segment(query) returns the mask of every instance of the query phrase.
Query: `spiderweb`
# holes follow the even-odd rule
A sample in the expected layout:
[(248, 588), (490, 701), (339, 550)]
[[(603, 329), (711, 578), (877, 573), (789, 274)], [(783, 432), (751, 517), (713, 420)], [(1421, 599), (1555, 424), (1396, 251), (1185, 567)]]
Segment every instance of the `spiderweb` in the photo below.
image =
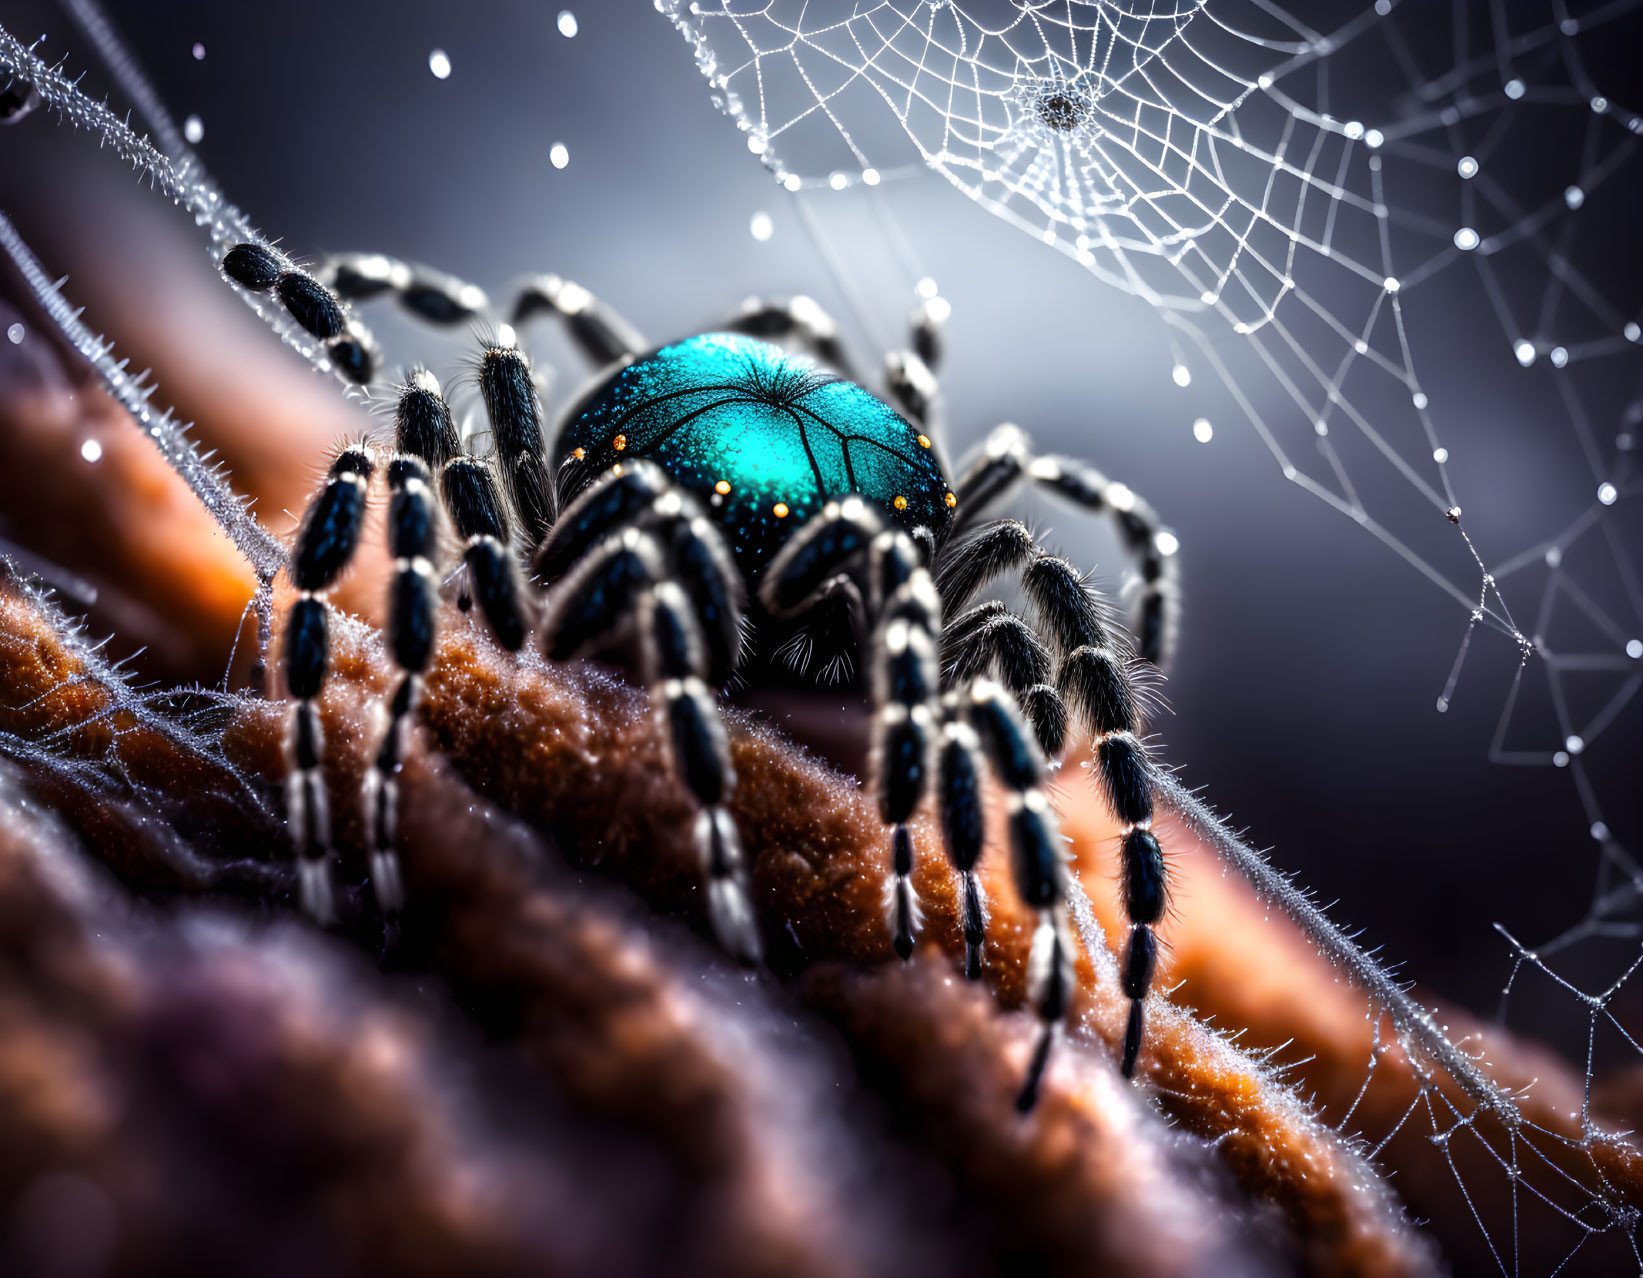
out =
[[(1404, 1098), (1379, 1067), (1402, 1027), (1377, 1025), (1363, 1092), (1340, 1121), (1381, 1153), (1390, 1141), (1426, 1139), (1478, 1227), (1478, 1262), (1510, 1275), (1637, 1264), (1633, 1216), (1609, 1183), (1595, 1125), (1608, 1081), (1642, 1069), (1636, 1000), (1643, 873), (1614, 826), (1636, 821), (1636, 762), (1601, 757), (1643, 685), (1643, 612), (1634, 457), (1643, 412), (1643, 269), (1636, 244), (1643, 185), (1635, 60), (1643, 31), (1639, 0), (1458, 0), (1285, 8), (1258, 0), (656, 0), (689, 42), (717, 103), (745, 133), (747, 146), (788, 189), (866, 187), (931, 169), (979, 204), (1157, 309), (1180, 387), (1213, 371), (1288, 478), (1361, 526), (1457, 603), (1459, 644), (1435, 708), (1449, 710), (1479, 629), (1499, 634), (1514, 665), (1488, 755), (1499, 764), (1563, 770), (1575, 788), (1596, 865), (1590, 911), (1560, 934), (1511, 945), (1500, 1021), (1556, 1041), (1586, 1065), (1572, 1136), (1495, 1120), (1435, 1074)], [(1509, 445), (1557, 455), (1528, 496), (1490, 486), (1490, 455)], [(1511, 1015), (1532, 982), (1562, 1019), (1518, 1026)]]

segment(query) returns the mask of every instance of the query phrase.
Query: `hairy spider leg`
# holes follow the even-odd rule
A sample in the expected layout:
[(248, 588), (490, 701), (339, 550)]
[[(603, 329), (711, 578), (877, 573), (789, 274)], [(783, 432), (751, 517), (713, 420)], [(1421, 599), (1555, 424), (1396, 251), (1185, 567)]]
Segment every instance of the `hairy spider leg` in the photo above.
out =
[(231, 247), (219, 263), (228, 280), (252, 292), (274, 294), (295, 322), (324, 345), (328, 355), (341, 374), (356, 385), (370, 383), (380, 362), (380, 352), (369, 330), (349, 314), (343, 302), (333, 290), (274, 251), (257, 244), (243, 243)]
[(1139, 655), (1158, 667), (1166, 667), (1173, 652), (1179, 608), (1178, 538), (1162, 525), (1155, 510), (1127, 486), (1111, 480), (1083, 462), (1063, 456), (1033, 456), (1026, 435), (1015, 425), (1005, 424), (994, 429), (955, 487), (958, 511), (948, 537), (957, 536), (1018, 487), (1030, 482), (1091, 513), (1105, 513), (1110, 517), (1140, 577), (1140, 591), (1132, 610)]
[(941, 653), (944, 687), (950, 689), (990, 674), (1010, 692), (1034, 729), (1038, 746), (1048, 759), (1058, 758), (1064, 745), (1068, 719), (1065, 702), (1053, 682), (1053, 654), (1037, 633), (1022, 617), (1010, 612), (1001, 601), (988, 600), (958, 615), (943, 631)]
[(677, 579), (690, 597), (701, 626), (707, 655), (706, 680), (712, 687), (722, 687), (741, 663), (745, 649), (743, 580), (717, 529), (657, 464), (642, 459), (619, 464), (583, 490), (564, 511), (540, 549), (531, 570), (534, 579), (546, 585), (558, 581), (612, 533), (627, 527), (641, 527), (654, 532), (662, 541), (677, 568)]
[(287, 692), (295, 702), (287, 745), (290, 768), (287, 805), (288, 821), (298, 853), (300, 893), (304, 911), (323, 924), (334, 918), (330, 807), (322, 769), (324, 742), (316, 701), (322, 688), (328, 662), (328, 605), (322, 596), (334, 585), (357, 551), (374, 461), (363, 446), (351, 445), (343, 449), (330, 467), (324, 486), (310, 506), (299, 529), (288, 573), (300, 594), (287, 616), (283, 661)]
[(494, 457), (525, 544), (532, 547), (538, 545), (553, 525), (557, 504), (557, 487), (546, 458), (542, 410), (528, 359), (516, 346), (491, 343), (484, 348), (479, 360), (478, 381), (492, 432)]
[[(965, 605), (987, 582), (1006, 573), (1016, 573), (1037, 617), (1037, 632), (1050, 636), (1058, 663), (1045, 693), (1031, 684), (1022, 705), (1034, 723), (1040, 745), (1062, 739), (1073, 715), (1095, 745), (1097, 778), (1120, 823), (1126, 910), (1133, 928), (1123, 957), (1123, 985), (1132, 1003), (1122, 1057), (1124, 1076), (1132, 1076), (1142, 1036), (1142, 1001), (1151, 983), (1158, 948), (1152, 928), (1163, 916), (1165, 885), (1163, 855), (1151, 830), (1153, 803), (1150, 763), (1140, 737), (1142, 696), (1133, 677), (1130, 652), (1106, 621), (1104, 601), (1072, 563), (1041, 548), (1019, 520), (995, 520), (942, 547), (936, 567), (937, 590), (948, 607)], [(1008, 681), (1026, 682), (1042, 671), (1032, 629), (1017, 626), (1002, 606), (983, 602), (956, 618), (951, 645), (944, 643), (955, 683), (979, 665), (987, 665)]]
[(405, 740), (422, 689), (422, 679), (433, 654), (438, 603), (435, 561), (438, 540), (437, 507), (430, 470), (420, 457), (401, 452), (389, 462), (388, 540), (394, 564), (389, 590), (387, 634), (390, 652), (402, 675), (389, 703), (389, 719), (372, 768), (365, 773), (363, 798), (370, 862), (370, 881), (384, 914), (396, 912), (404, 903), (403, 880), (395, 847), (398, 809), (398, 779), (405, 752)]
[[(962, 711), (992, 770), (1007, 792), (1007, 815), (1012, 866), (1019, 895), (1038, 915), (1028, 962), (1028, 996), (1041, 1028), (1015, 1105), (1024, 1113), (1035, 1106), (1058, 1025), (1066, 1015), (1073, 983), (1072, 954), (1066, 907), (1066, 869), (1058, 822), (1043, 788), (1046, 772), (1045, 761), (1009, 694), (997, 684), (984, 679), (953, 695), (957, 709)], [(980, 819), (966, 809), (967, 796), (961, 788), (948, 795), (943, 807), (943, 826)], [(963, 734), (955, 733), (944, 741), (972, 754), (967, 763), (974, 770), (973, 748)], [(946, 777), (947, 750), (943, 748), (943, 772)], [(967, 837), (974, 837), (967, 826), (961, 826)]]
[[(486, 291), (451, 274), (375, 253), (333, 255), (315, 273), (345, 298), (362, 302), (391, 294), (412, 317), (437, 327), (482, 323), (496, 326), (497, 320)], [(601, 368), (621, 360), (635, 357), (647, 344), (631, 323), (585, 288), (552, 273), (530, 276), (521, 286), (510, 311), (509, 322), (519, 328), (545, 313), (557, 317), (582, 355), (591, 365)]]
[[(715, 528), (682, 492), (669, 486), (642, 509), (625, 505), (627, 496), (639, 491), (623, 468), (592, 487), (565, 512), (565, 540), (544, 546), (544, 561), (569, 563), (571, 570), (550, 589), (542, 630), (545, 654), (555, 661), (617, 647), (634, 619), (640, 671), (664, 724), (675, 771), (698, 805), (693, 836), (707, 884), (710, 920), (719, 943), (735, 960), (751, 966), (762, 960), (762, 945), (752, 907), (740, 837), (726, 804), (736, 780), (727, 735), (710, 680), (713, 658), (707, 635), (729, 622), (740, 628), (740, 606), (732, 582), (740, 581)], [(717, 616), (706, 616), (698, 601), (704, 597), (716, 600)]]
[(496, 640), (510, 652), (523, 646), (528, 628), (503, 497), (494, 472), (487, 461), (462, 451), (462, 443), (436, 377), (425, 369), (414, 370), (400, 390), (395, 412), (395, 440), (399, 454), (420, 459), (432, 474), (438, 474), (440, 496), (461, 547), (461, 561), (467, 577), (457, 603), (466, 611), (475, 597)]
[(804, 615), (837, 590), (839, 581), (866, 575), (858, 587), (867, 600), (872, 631), (868, 655), (873, 729), (870, 767), (875, 777), (881, 819), (890, 830), (891, 874), (887, 896), (888, 923), (894, 950), (904, 960), (911, 956), (920, 920), (911, 881), (916, 846), (907, 824), (930, 788), (931, 760), (939, 729), (940, 666), (936, 655), (942, 608), (916, 542), (904, 532), (886, 530), (879, 515), (857, 496), (832, 502), (778, 553), (761, 588), (760, 600), (774, 618)]
[(1065, 903), (1065, 872), (1055, 816), (1043, 789), (1046, 764), (1010, 693), (989, 679), (976, 680), (941, 701), (937, 655), (942, 601), (914, 540), (902, 532), (883, 530), (878, 516), (857, 497), (829, 504), (815, 521), (782, 550), (761, 589), (761, 599), (774, 616), (801, 614), (838, 575), (867, 567), (867, 591), (877, 622), (873, 647), (874, 762), (882, 818), (891, 828), (892, 873), (889, 909), (893, 944), (904, 960), (912, 954), (916, 915), (910, 884), (914, 847), (906, 823), (928, 790), (934, 788), (945, 848), (961, 880), (966, 976), (979, 977), (986, 916), (984, 898), (975, 872), (984, 841), (981, 789), (983, 757), (1007, 792), (1012, 863), (1021, 899), (1039, 914), (1029, 969), (1029, 997), (1043, 1025), (1017, 1103), (1024, 1112), (1035, 1104), (1057, 1024), (1065, 1015), (1072, 980)]

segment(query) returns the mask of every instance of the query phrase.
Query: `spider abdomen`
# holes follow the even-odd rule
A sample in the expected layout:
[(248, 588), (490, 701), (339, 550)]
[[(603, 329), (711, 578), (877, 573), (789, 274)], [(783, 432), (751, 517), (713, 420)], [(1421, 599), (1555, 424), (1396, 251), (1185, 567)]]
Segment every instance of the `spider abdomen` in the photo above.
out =
[(754, 580), (792, 532), (833, 498), (854, 493), (880, 506), (889, 520), (910, 532), (920, 526), (939, 536), (949, 523), (956, 500), (927, 436), (868, 391), (766, 343), (736, 334), (709, 334), (686, 339), (634, 361), (590, 392), (570, 415), (557, 443), (558, 462), (582, 467), (589, 479), (630, 458), (646, 458), (658, 464), (680, 485), (699, 494), (718, 519), (743, 575)]

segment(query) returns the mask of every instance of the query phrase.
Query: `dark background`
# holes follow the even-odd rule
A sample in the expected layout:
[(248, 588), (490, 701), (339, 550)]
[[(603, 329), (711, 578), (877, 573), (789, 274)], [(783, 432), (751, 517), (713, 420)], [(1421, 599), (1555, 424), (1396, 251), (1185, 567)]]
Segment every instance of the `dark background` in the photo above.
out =
[[(213, 3), (109, 5), (175, 115), (202, 118), (201, 154), (228, 194), (296, 254), (374, 248), (457, 272), (501, 296), (523, 270), (558, 269), (595, 289), (656, 339), (701, 329), (748, 294), (812, 293), (842, 318), (859, 350), (897, 337), (919, 272), (935, 278), (954, 309), (944, 381), (951, 457), (1003, 419), (1021, 423), (1044, 447), (1081, 454), (1152, 500), (1183, 541), (1184, 626), (1159, 734), (1164, 755), (1261, 844), (1427, 990), (1491, 1015), (1512, 957), (1493, 922), (1536, 944), (1586, 917), (1599, 854), (1567, 771), (1493, 766), (1486, 754), (1519, 654), (1507, 638), (1479, 632), (1450, 714), (1433, 711), (1466, 622), (1466, 611), (1351, 521), (1287, 482), (1202, 359), (1188, 390), (1173, 386), (1166, 330), (1146, 304), (1102, 284), (928, 175), (885, 185), (879, 210), (858, 194), (803, 197), (844, 260), (872, 332), (862, 333), (802, 224), (798, 206), (749, 155), (741, 137), (716, 110), (683, 42), (645, 0), (572, 3), (581, 32), (569, 41), (555, 30), (558, 3)], [(1561, 401), (1516, 364), (1473, 274), (1455, 269), (1406, 302), (1413, 344), (1448, 438), (1461, 439), (1451, 471), (1483, 558), (1496, 563), (1569, 523), (1591, 494)], [(150, 199), (89, 143), (43, 121), (0, 136), (0, 199), (51, 266), (67, 270), (78, 236), (118, 237), (134, 202)], [(1585, 757), (1608, 824), (1623, 847), (1641, 839), (1643, 718), (1632, 705)], [(1637, 174), (1631, 171), (1604, 191), (1619, 233), (1586, 240), (1611, 301), (1638, 315)], [(1501, 160), (1561, 189), (1564, 154), (1582, 135), (1551, 120), (1530, 119)], [(30, 2), (0, 4), (6, 26), (25, 39), (42, 30), (97, 91), (109, 83), (55, 9)], [(1116, 576), (1121, 566), (1105, 527), (1044, 504), (1024, 506), (1071, 555)], [(1513, 1023), (1581, 1054), (1584, 1038), (1573, 1000), (1529, 990), (1513, 1001)], [(1553, 750), (1543, 672), (1531, 661), (1512, 747)], [(418, 352), (439, 370), (457, 368), (467, 346), (372, 316), (390, 350)], [(1605, 445), (1637, 392), (1637, 359), (1591, 394)], [(1637, 949), (1633, 940), (1559, 961), (1580, 980), (1612, 980)], [(1507, 600), (1526, 628), (1535, 614), (1540, 580), (1530, 573), (1507, 580)], [(1588, 584), (1640, 634), (1643, 624), (1612, 574)], [(882, 213), (915, 245), (916, 270), (887, 249)], [(1377, 502), (1410, 501), (1409, 526), (1431, 517), (1405, 490), (1387, 488)], [(1453, 204), (1452, 175), (1434, 171), (1431, 202)], [(428, 71), (429, 50), (445, 49), (454, 71), (442, 82)], [(760, 210), (773, 219), (774, 237), (756, 243), (748, 222)], [(1195, 443), (1191, 425), (1201, 415), (1215, 423), (1212, 443)], [(1275, 398), (1259, 406), (1277, 424), (1294, 413)], [(567, 370), (553, 389), (563, 405), (579, 375)], [(569, 147), (568, 168), (549, 165), (552, 143)], [(565, 352), (548, 340), (543, 351), (568, 370)], [(1372, 103), (1378, 82), (1370, 75), (1356, 90)], [(1637, 551), (1636, 520), (1618, 532)]]

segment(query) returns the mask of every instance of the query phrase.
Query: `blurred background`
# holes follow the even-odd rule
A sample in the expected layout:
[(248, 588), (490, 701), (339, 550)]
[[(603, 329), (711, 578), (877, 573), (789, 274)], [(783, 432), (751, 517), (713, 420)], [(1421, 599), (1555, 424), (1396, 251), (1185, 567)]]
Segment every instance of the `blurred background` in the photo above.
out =
[[(1213, 803), (1430, 993), (1492, 1015), (1513, 957), (1493, 923), (1534, 945), (1589, 918), (1602, 852), (1567, 766), (1504, 767), (1488, 758), (1521, 655), (1510, 638), (1485, 630), (1474, 637), (1448, 714), (1435, 711), (1467, 624), (1467, 609), (1353, 521), (1289, 482), (1209, 363), (1187, 349), (1190, 386), (1175, 385), (1170, 334), (1148, 303), (1105, 284), (927, 173), (838, 193), (782, 190), (718, 110), (681, 37), (645, 0), (362, 4), (180, 1), (107, 6), (226, 193), (295, 255), (373, 249), (456, 272), (501, 298), (524, 271), (557, 270), (591, 287), (657, 341), (702, 329), (750, 295), (812, 294), (839, 318), (858, 353), (899, 342), (918, 280), (932, 278), (953, 307), (942, 379), (949, 460), (1010, 419), (1046, 449), (1078, 454), (1150, 499), (1182, 541), (1183, 626), (1157, 733), (1164, 757)], [(1609, 456), (1635, 420), (1640, 364), (1635, 347), (1584, 384), (1578, 423), (1546, 360), (1522, 368), (1485, 291), (1540, 288), (1558, 253), (1579, 254), (1621, 315), (1639, 316), (1638, 164), (1624, 146), (1575, 237), (1538, 223), (1529, 237), (1553, 247), (1501, 265), (1496, 280), (1457, 266), (1404, 298), (1409, 341), (1455, 459), (1448, 470), (1481, 558), (1495, 566), (1564, 528), (1592, 504), (1589, 453)], [(165, 308), (172, 286), (212, 279), (209, 260), (150, 254), (152, 237), (186, 243), (195, 230), (80, 136), (41, 119), (0, 136), (0, 204), (98, 322)], [(1529, 96), (1521, 114), (1479, 110), (1503, 186), (1518, 193), (1525, 222), (1580, 164), (1585, 123)], [(1582, 759), (1609, 830), (1611, 869), (1643, 838), (1643, 715), (1626, 699)], [(1020, 507), (1060, 547), (1116, 587), (1125, 568), (1104, 524), (1029, 498)], [(4, 0), (4, 25), (85, 69), (93, 93), (113, 85), (54, 5)], [(1544, 983), (1513, 994), (1513, 1026), (1582, 1055), (1585, 1013)], [(1444, 547), (1443, 573), (1475, 590), (1452, 530), (1403, 485), (1389, 484), (1364, 499)], [(1561, 745), (1543, 672), (1531, 656), (1505, 746), (1549, 754)], [(368, 316), (388, 351), (455, 374), (471, 343), (414, 329), (378, 309)], [(1630, 630), (1593, 641), (1616, 649), (1643, 630), (1637, 579), (1605, 566), (1582, 585)], [(1461, 199), (1453, 168), (1430, 164), (1393, 195), (1454, 223)], [(1373, 120), (1396, 110), (1377, 63), (1340, 61), (1335, 85)], [(1618, 938), (1558, 960), (1572, 978), (1601, 984), (1625, 968), (1637, 942), (1624, 926)], [(545, 329), (536, 345), (555, 370), (550, 407), (568, 402), (584, 372)], [(1619, 23), (1586, 49), (1600, 69), (1635, 67), (1635, 27)], [(1502, 582), (1519, 625), (1533, 634), (1545, 580), (1525, 571)], [(1608, 544), (1640, 550), (1634, 479), (1609, 514)], [(1256, 390), (1256, 414), (1308, 447), (1283, 396)], [(1435, 21), (1428, 70), (1477, 68), (1455, 54), (1455, 29)], [(1624, 672), (1577, 694), (1602, 706), (1638, 681)], [(1312, 3), (1307, 20), (1330, 31), (1360, 6)], [(1229, 334), (1216, 345), (1236, 377), (1255, 357)], [(1550, 8), (1525, 1), (1504, 6), (1541, 24)], [(1484, 7), (1475, 45), (1492, 48)]]

